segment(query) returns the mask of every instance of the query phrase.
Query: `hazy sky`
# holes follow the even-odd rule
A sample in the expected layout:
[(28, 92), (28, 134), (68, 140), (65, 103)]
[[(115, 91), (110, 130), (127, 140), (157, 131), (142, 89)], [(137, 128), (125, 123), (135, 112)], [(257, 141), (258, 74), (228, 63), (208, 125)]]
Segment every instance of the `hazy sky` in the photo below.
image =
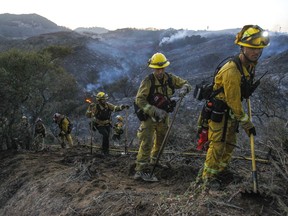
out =
[(271, 1), (257, 0), (195, 0), (132, 0), (0, 0), (0, 13), (22, 14), (35, 13), (48, 19), (60, 26), (64, 26), (73, 29), (80, 27), (103, 27), (112, 30), (129, 27), (142, 28), (152, 27), (161, 29), (172, 28), (178, 29), (201, 30), (206, 29), (213, 30), (217, 30), (233, 28), (240, 28), (244, 25), (249, 24), (257, 24), (265, 29), (276, 31), (288, 32), (288, 0), (275, 0)]

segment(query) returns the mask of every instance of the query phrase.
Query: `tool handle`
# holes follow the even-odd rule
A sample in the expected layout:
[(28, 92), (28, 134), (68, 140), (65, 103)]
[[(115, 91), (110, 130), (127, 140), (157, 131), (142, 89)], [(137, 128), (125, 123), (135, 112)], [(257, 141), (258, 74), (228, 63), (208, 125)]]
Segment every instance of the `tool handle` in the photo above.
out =
[[(252, 134), (250, 134), (250, 144), (251, 150), (252, 166), (252, 172), (253, 188), (253, 192), (257, 193), (258, 188), (257, 177), (256, 165), (255, 154), (254, 135)], [(248, 98), (247, 101), (248, 112), (251, 123), (252, 121), (252, 114), (250, 98)]]
[(173, 124), (175, 120), (177, 114), (181, 103), (183, 99), (183, 97), (181, 97), (178, 104), (177, 105), (176, 109), (170, 124), (168, 128), (164, 138), (163, 140), (158, 154), (154, 165), (152, 170), (150, 174), (150, 178), (152, 177), (156, 167), (158, 163), (165, 146)]
[(128, 109), (126, 109), (125, 116), (125, 142), (124, 153), (127, 154), (128, 152), (127, 150), (128, 146), (127, 148), (128, 144), (127, 146), (128, 138)]

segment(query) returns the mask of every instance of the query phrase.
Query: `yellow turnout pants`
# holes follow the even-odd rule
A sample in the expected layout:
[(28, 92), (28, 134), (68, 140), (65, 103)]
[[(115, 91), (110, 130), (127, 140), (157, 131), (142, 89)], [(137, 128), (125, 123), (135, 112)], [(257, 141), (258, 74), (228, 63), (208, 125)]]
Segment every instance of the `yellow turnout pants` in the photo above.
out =
[(137, 132), (137, 136), (139, 140), (140, 144), (136, 161), (136, 166), (135, 170), (140, 171), (148, 167), (149, 163), (155, 161), (158, 155), (163, 140), (165, 136), (166, 132), (168, 128), (169, 119), (168, 117), (164, 120), (166, 121), (158, 122), (153, 122), (151, 118), (149, 118), (145, 121), (142, 121), (140, 126)]
[(209, 148), (207, 152), (202, 175), (202, 179), (205, 180), (212, 178), (224, 170), (228, 165), (231, 159), (233, 151), (235, 147), (236, 143), (236, 130), (237, 124), (236, 120), (233, 120), (228, 117), (227, 127), (226, 134), (226, 138), (225, 142), (221, 141), (224, 128), (224, 121), (225, 117), (223, 117), (222, 122), (218, 123), (209, 120), (209, 127), (208, 138), (210, 141)]

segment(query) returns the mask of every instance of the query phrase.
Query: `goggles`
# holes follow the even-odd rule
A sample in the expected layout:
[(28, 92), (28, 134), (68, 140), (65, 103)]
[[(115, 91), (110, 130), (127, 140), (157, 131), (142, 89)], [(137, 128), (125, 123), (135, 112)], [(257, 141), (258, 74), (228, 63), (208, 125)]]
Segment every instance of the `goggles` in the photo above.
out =
[[(262, 28), (256, 25), (248, 25), (247, 27), (246, 25), (246, 30), (244, 30), (244, 33), (240, 41), (240, 42), (254, 46), (266, 46), (269, 44), (270, 40), (268, 36), (268, 32), (263, 30)], [(259, 30), (259, 32), (252, 34), (250, 34), (246, 31), (250, 28), (253, 28)]]
[(151, 65), (155, 65), (161, 67), (167, 63), (167, 61), (163, 62), (151, 63), (149, 64)]

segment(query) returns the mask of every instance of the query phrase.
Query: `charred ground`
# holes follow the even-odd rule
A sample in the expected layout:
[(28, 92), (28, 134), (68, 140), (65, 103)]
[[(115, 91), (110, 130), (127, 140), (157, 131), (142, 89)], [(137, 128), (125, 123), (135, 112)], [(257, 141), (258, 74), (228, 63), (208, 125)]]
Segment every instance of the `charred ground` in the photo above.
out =
[(92, 154), (89, 147), (79, 145), (70, 149), (63, 150), (56, 146), (51, 146), (49, 151), (37, 152), (1, 152), (0, 166), (1, 170), (0, 175), (0, 215), (129, 215), (256, 215), (287, 215), (287, 187), (275, 169), (275, 161), (267, 163), (258, 163), (260, 197), (241, 196), (241, 191), (245, 190), (252, 191), (250, 161), (234, 158), (231, 163), (230, 172), (222, 181), (223, 189), (198, 193), (190, 184), (195, 180), (198, 171), (204, 160), (203, 154), (196, 152), (163, 154), (162, 162), (169, 164), (168, 168), (156, 168), (155, 173), (160, 181), (153, 183), (133, 180), (135, 152), (123, 154), (123, 148), (114, 150), (110, 156), (105, 157), (100, 154), (98, 149), (94, 148)]

